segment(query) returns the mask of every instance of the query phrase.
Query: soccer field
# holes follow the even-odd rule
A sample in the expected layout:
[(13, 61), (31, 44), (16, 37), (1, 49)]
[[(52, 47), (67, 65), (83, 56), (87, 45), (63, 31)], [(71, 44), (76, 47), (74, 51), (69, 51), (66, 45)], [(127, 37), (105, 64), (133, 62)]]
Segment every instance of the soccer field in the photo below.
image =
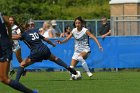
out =
[[(83, 74), (82, 72), (82, 80), (72, 81), (69, 80), (69, 76), (68, 72), (28, 72), (26, 77), (22, 77), (21, 80), (22, 83), (29, 87), (33, 89), (38, 89), (39, 91), (39, 93), (139, 93), (140, 91), (140, 72), (128, 72), (124, 71), (126, 72), (98, 72), (94, 73), (94, 79), (89, 79), (84, 72)], [(18, 92), (0, 83), (0, 93), (21, 93), (19, 92)]]

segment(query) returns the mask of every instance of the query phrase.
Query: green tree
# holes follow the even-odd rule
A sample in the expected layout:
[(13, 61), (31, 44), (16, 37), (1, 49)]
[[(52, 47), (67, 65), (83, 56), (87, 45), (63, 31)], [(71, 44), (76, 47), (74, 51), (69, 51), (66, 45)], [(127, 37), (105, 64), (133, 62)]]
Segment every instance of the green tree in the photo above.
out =
[[(102, 16), (103, 15), (107, 16), (108, 18), (110, 17), (109, 4), (109, 0), (1, 0), (0, 5), (0, 10), (3, 14), (12, 16), (16, 16), (17, 19), (23, 18), (22, 17), (26, 19), (27, 18), (40, 19), (40, 20), (42, 19), (46, 20), (47, 19), (72, 19), (77, 16), (81, 16), (87, 19), (96, 18), (98, 18)], [(25, 17), (26, 15), (26, 18)]]

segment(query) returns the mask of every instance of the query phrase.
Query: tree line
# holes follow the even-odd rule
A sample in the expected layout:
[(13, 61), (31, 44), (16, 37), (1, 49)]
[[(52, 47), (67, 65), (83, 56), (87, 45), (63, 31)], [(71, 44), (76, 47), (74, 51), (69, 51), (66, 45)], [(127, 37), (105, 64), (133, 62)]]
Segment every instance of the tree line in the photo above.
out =
[(0, 5), (0, 12), (1, 12), (5, 15), (15, 16), (18, 19), (27, 19), (32, 18), (36, 20), (40, 20), (57, 19), (62, 19), (66, 20), (71, 19), (69, 20), (73, 19), (78, 16), (81, 16), (86, 19), (94, 19), (99, 18), (102, 16), (107, 16), (108, 18), (110, 17), (110, 13), (109, 0), (1, 0)]

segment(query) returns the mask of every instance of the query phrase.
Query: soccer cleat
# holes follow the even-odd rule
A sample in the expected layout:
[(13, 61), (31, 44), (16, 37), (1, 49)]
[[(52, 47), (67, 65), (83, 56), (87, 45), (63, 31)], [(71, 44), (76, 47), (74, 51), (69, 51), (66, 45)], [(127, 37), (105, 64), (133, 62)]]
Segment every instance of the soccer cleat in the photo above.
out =
[(33, 93), (39, 93), (38, 90), (33, 90)]
[(11, 78), (14, 74), (16, 72), (13, 70), (11, 70), (9, 74)]
[(87, 72), (87, 75), (91, 78), (93, 75), (91, 72)]

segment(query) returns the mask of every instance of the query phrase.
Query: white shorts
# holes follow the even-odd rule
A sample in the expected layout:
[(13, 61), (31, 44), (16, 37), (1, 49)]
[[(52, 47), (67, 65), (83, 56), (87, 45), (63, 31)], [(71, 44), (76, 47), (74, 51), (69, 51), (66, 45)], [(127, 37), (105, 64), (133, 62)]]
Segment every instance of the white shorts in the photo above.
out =
[(90, 52), (91, 51), (85, 50), (81, 52), (77, 52), (75, 51), (72, 57), (72, 59), (73, 59), (77, 60), (79, 56), (82, 52), (84, 52), (88, 53), (87, 58), (89, 56)]

